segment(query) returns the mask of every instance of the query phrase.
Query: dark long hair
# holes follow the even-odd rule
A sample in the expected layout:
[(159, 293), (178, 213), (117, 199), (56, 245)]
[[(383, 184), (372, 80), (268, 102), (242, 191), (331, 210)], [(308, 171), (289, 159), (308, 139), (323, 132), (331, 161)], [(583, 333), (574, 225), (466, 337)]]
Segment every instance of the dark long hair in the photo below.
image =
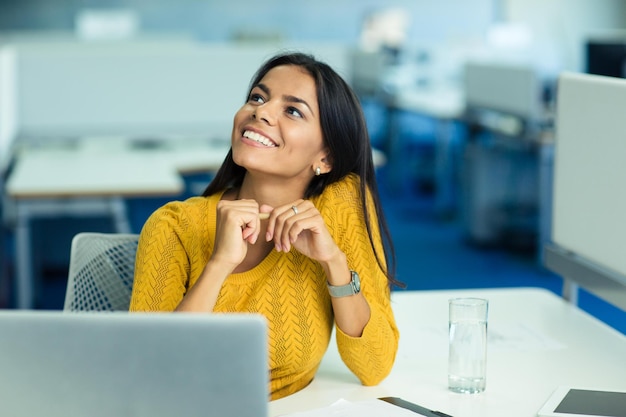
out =
[[(350, 173), (356, 174), (360, 179), (360, 201), (363, 209), (368, 235), (378, 262), (386, 274), (391, 285), (405, 286), (395, 279), (396, 263), (395, 253), (391, 237), (379, 198), (368, 130), (359, 100), (347, 83), (328, 65), (315, 59), (313, 56), (301, 53), (284, 53), (272, 57), (261, 66), (253, 78), (248, 90), (248, 94), (271, 69), (279, 66), (292, 65), (306, 70), (315, 80), (324, 145), (328, 148), (332, 170), (324, 175), (314, 176), (306, 189), (304, 199), (320, 195), (327, 185), (337, 182)], [(233, 161), (231, 149), (221, 167), (212, 181), (204, 191), (203, 196), (208, 196), (232, 187), (237, 187), (242, 184), (246, 170)], [(366, 189), (369, 188), (373, 201), (383, 242), (384, 254), (379, 254), (374, 245), (370, 223), (371, 218), (366, 201)]]

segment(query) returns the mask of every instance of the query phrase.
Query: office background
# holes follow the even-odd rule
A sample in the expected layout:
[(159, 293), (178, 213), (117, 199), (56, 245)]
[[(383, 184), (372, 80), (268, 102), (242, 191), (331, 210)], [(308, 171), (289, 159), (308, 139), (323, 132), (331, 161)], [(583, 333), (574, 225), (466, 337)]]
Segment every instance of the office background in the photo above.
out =
[(372, 0), (339, 2), (323, 0), (308, 4), (273, 1), (262, 3), (251, 0), (224, 2), (205, 0), (153, 0), (76, 1), (70, 0), (32, 0), (22, 1), (0, 0), (0, 31), (48, 31), (48, 37), (61, 36), (75, 30), (77, 17), (85, 10), (130, 10), (135, 14), (142, 32), (156, 34), (177, 34), (208, 42), (226, 42), (238, 39), (280, 38), (295, 41), (324, 41), (358, 43), (364, 19), (374, 12), (386, 9), (399, 8), (405, 11), (409, 20), (406, 32), (407, 45), (448, 45), (452, 47), (469, 48), (484, 44), (488, 35), (501, 25), (517, 25), (530, 33), (532, 52), (538, 63), (568, 69), (580, 69), (583, 64), (583, 52), (581, 44), (585, 36), (596, 31), (623, 30), (625, 26), (626, 4), (620, 0), (551, 0), (547, 2), (539, 0), (444, 0), (440, 1), (420, 0), (398, 0), (392, 1)]
[[(424, 70), (419, 82), (444, 75), (450, 83), (461, 82), (463, 63), (467, 57), (488, 49), (492, 55), (533, 64), (548, 85), (561, 70), (585, 71), (584, 43), (587, 37), (626, 32), (626, 2), (619, 0), (528, 0), (356, 1), (334, 2), (326, 0), (305, 4), (270, 1), (261, 3), (250, 0), (227, 2), (191, 0), (173, 1), (86, 1), (40, 0), (18, 1), (0, 0), (0, 43), (68, 40), (77, 35), (81, 17), (90, 12), (124, 12), (125, 22), (133, 24), (135, 36), (153, 39), (182, 39), (209, 44), (293, 42), (320, 42), (362, 47), (364, 21), (375, 13), (394, 8), (402, 10), (406, 27), (396, 57), (403, 65)], [(382, 194), (398, 252), (399, 279), (407, 283), (409, 289), (453, 288), (534, 285), (560, 292), (561, 278), (542, 267), (540, 249), (540, 221), (537, 207), (528, 215), (521, 214), (523, 208), (510, 207), (508, 213), (517, 213), (506, 236), (483, 241), (472, 236), (467, 199), (463, 191), (463, 153), (465, 144), (474, 132), (464, 123), (453, 123), (452, 140), (457, 146), (452, 156), (455, 162), (449, 170), (450, 188), (444, 211), (438, 206), (432, 141), (437, 132), (437, 120), (429, 115), (400, 111), (397, 115), (397, 135), (408, 144), (403, 155), (409, 159), (390, 159), (379, 171)], [(61, 308), (71, 236), (80, 230), (112, 231), (110, 219), (66, 219), (35, 221), (33, 225), (38, 275), (37, 302), (38, 308)], [(385, 153), (390, 120), (385, 106), (377, 97), (363, 94), (363, 103), (374, 143)], [(11, 228), (3, 228), (3, 261), (0, 285), (0, 308), (13, 307), (14, 238)], [(512, 162), (492, 175), (499, 176), (505, 171), (518, 178), (531, 178), (516, 185), (520, 188), (536, 187), (540, 161), (523, 153), (513, 152), (507, 156)], [(581, 306), (623, 332), (626, 331), (624, 313), (588, 294), (582, 294)], [(170, 197), (126, 199), (132, 230), (138, 232), (148, 214)], [(186, 176), (186, 190), (178, 199), (193, 194), (198, 184), (209, 180), (209, 175)], [(489, 132), (480, 132), (481, 137), (489, 137)], [(527, 202), (513, 199), (513, 204)]]

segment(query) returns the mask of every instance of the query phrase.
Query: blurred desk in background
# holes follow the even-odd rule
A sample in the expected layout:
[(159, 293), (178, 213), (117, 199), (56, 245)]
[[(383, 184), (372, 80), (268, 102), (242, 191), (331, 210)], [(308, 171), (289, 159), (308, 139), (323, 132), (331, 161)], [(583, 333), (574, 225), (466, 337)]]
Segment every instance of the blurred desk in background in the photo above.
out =
[(533, 64), (492, 60), (472, 60), (466, 62), (464, 87), (466, 100), (465, 118), (469, 132), (463, 155), (462, 166), (461, 205), (463, 232), (466, 240), (480, 246), (501, 246), (518, 251), (542, 253), (538, 249), (550, 225), (549, 210), (541, 206), (549, 199), (551, 176), (551, 155), (553, 114), (549, 91), (552, 87), (552, 82), (546, 74), (541, 74)]
[(465, 109), (464, 91), (451, 85), (431, 88), (419, 87), (408, 89), (404, 89), (398, 92), (389, 98), (389, 105), (394, 108), (401, 109), (423, 113), (435, 118), (445, 120), (457, 119), (463, 116)]
[(33, 286), (31, 222), (34, 218), (66, 215), (81, 216), (106, 215), (113, 219), (116, 231), (126, 234), (130, 229), (123, 198), (154, 196), (178, 196), (184, 191), (183, 172), (214, 171), (218, 169), (230, 147), (230, 143), (202, 140), (133, 141), (115, 138), (89, 139), (64, 147), (25, 148), (17, 152), (14, 167), (7, 181), (6, 190), (9, 201), (13, 202), (15, 211), (16, 271), (16, 307), (21, 308), (32, 308), (34, 299)]
[[(456, 121), (464, 116), (465, 102), (463, 88), (443, 62), (421, 62), (431, 51), (418, 51), (418, 56), (412, 57), (413, 52), (405, 51), (402, 59), (386, 50), (372, 51), (358, 49), (352, 51), (352, 85), (362, 101), (373, 103), (381, 109), (383, 130), (375, 145), (383, 149), (388, 158), (386, 186), (393, 194), (409, 193), (416, 182), (432, 187), (435, 193), (435, 209), (438, 214), (448, 215), (454, 209), (455, 158), (454, 153), (457, 136)], [(374, 130), (370, 127), (370, 137)]]

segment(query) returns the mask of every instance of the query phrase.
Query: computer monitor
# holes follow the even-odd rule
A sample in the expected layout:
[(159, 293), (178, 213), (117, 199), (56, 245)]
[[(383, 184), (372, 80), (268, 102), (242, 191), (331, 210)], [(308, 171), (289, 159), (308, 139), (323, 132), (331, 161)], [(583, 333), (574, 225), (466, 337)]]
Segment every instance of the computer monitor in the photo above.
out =
[(626, 78), (626, 39), (617, 39), (615, 40), (588, 40), (586, 43), (586, 72), (590, 74), (601, 75), (622, 78)]

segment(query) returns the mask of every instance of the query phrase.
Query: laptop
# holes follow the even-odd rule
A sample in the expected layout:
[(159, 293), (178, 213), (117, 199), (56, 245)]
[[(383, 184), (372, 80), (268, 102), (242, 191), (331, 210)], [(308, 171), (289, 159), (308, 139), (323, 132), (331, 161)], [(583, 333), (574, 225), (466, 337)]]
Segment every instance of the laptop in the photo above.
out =
[(171, 417), (175, 416), (264, 417), (268, 415), (269, 382), (266, 320), (260, 316), (244, 314), (157, 314), (116, 312), (112, 313), (0, 310), (0, 407), (2, 415), (12, 416), (81, 417)]

